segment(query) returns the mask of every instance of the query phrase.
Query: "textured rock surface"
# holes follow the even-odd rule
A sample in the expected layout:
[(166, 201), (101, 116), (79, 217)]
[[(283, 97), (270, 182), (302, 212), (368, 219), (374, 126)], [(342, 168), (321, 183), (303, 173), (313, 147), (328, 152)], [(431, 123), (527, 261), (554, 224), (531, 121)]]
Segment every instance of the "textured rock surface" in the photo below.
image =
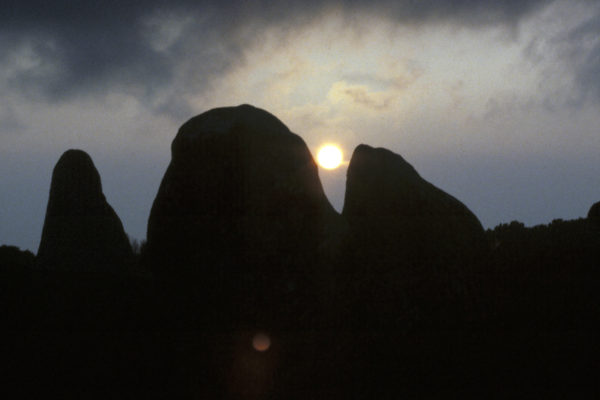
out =
[(80, 271), (85, 271), (109, 269), (117, 269), (124, 266), (131, 256), (131, 248), (119, 217), (108, 203), (103, 195), (100, 176), (88, 154), (80, 150), (68, 150), (61, 157), (54, 168), (45, 220), (40, 244), (37, 256), (37, 262), (41, 267)]
[(193, 292), (202, 293), (202, 301), (209, 302), (218, 298), (220, 302), (229, 301), (231, 309), (249, 318), (270, 320), (285, 307), (304, 302), (318, 280), (316, 273), (323, 260), (322, 246), (332, 221), (338, 216), (324, 195), (314, 160), (302, 139), (289, 131), (287, 127), (271, 114), (248, 105), (213, 109), (190, 120), (182, 126), (172, 144), (172, 160), (164, 176), (152, 208), (148, 224), (146, 260), (163, 280), (174, 279), (179, 286), (186, 280)]

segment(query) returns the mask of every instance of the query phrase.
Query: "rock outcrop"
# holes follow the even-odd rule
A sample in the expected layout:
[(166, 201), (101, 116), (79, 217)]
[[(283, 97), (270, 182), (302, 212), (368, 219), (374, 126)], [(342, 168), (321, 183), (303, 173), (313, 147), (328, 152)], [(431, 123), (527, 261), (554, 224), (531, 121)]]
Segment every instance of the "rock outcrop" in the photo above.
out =
[[(191, 119), (181, 127), (172, 144), (172, 158), (161, 184), (149, 217), (145, 258), (162, 282), (171, 282), (179, 293), (195, 293), (199, 315), (213, 312), (236, 319), (236, 313), (241, 319), (269, 323), (282, 318), (285, 308), (311, 303), (316, 283), (324, 281), (317, 274), (321, 272), (327, 246), (327, 232), (338, 217), (323, 193), (316, 165), (305, 143), (273, 115), (248, 105), (214, 109)], [(210, 304), (217, 300), (220, 306), (218, 311)], [(189, 285), (188, 291), (181, 285)]]
[(45, 220), (40, 244), (37, 256), (37, 264), (43, 268), (78, 271), (118, 270), (128, 262), (131, 256), (131, 248), (120, 219), (103, 195), (100, 176), (88, 154), (80, 150), (68, 150), (62, 155), (54, 168)]

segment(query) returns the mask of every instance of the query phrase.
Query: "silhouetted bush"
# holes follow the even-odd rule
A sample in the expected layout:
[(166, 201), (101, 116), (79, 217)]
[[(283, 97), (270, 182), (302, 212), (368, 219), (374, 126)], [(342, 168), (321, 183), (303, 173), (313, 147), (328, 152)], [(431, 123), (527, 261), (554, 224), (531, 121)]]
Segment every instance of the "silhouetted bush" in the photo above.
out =
[(0, 248), (0, 271), (6, 272), (9, 271), (20, 271), (30, 269), (33, 267), (35, 260), (35, 255), (28, 250), (23, 251), (15, 246), (2, 245)]

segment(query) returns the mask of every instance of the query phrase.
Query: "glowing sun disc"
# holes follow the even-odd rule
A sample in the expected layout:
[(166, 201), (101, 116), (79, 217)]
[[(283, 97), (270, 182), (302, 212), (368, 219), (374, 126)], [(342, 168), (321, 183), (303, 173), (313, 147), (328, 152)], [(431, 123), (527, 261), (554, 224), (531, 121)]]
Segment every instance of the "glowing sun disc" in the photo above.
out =
[(320, 166), (326, 169), (334, 169), (340, 166), (342, 162), (343, 158), (342, 152), (340, 148), (334, 145), (324, 145), (319, 151), (317, 156), (317, 160)]

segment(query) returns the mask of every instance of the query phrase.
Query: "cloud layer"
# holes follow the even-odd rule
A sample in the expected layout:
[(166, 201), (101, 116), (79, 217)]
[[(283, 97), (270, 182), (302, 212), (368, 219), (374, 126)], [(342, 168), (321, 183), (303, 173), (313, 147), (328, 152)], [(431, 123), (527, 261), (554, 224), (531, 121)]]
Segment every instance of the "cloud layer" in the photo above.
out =
[[(186, 81), (185, 87), (201, 92), (209, 87), (213, 79), (244, 61), (244, 52), (267, 28), (276, 27), (286, 30), (301, 27), (329, 13), (342, 15), (349, 24), (366, 16), (383, 17), (397, 23), (416, 25), (429, 22), (441, 22), (474, 27), (496, 25), (517, 26), (520, 20), (548, 3), (540, 0), (516, 1), (431, 0), (427, 1), (306, 1), (280, 2), (254, 1), (172, 1), (154, 0), (127, 2), (120, 1), (90, 2), (58, 1), (50, 3), (39, 1), (10, 1), (4, 5), (0, 20), (0, 44), (4, 50), (0, 60), (3, 69), (2, 86), (32, 97), (59, 100), (83, 94), (96, 94), (118, 89), (146, 98), (147, 103), (156, 110), (179, 116), (189, 113), (186, 102), (173, 93), (164, 93), (165, 89)], [(591, 72), (581, 69), (581, 78), (585, 79)]]

